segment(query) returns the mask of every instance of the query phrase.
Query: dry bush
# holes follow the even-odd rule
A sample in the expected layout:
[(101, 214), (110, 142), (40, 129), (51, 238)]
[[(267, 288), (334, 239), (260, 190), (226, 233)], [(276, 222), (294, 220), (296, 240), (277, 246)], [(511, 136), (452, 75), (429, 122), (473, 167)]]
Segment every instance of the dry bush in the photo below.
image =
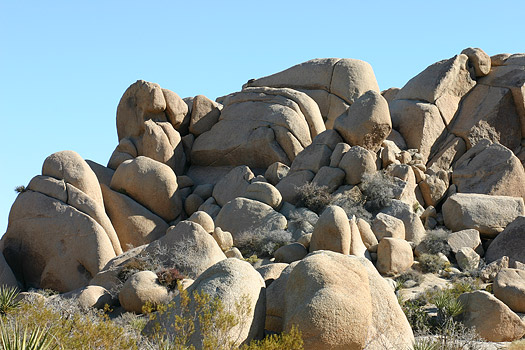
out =
[(258, 257), (271, 257), (276, 250), (280, 247), (288, 244), (292, 242), (292, 233), (288, 231), (284, 230), (262, 231), (264, 230), (251, 230), (249, 231), (245, 231), (238, 234), (235, 240), (236, 247), (240, 250), (243, 256), (247, 257), (255, 255)]

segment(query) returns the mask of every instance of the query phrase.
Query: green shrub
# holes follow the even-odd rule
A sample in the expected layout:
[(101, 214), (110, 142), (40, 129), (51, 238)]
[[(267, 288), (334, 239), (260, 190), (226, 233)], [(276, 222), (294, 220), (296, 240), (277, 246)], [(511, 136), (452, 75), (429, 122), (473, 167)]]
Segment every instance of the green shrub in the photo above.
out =
[(27, 326), (23, 329), (17, 318), (4, 321), (4, 319), (0, 317), (0, 342), (2, 350), (49, 350), (57, 348), (57, 346), (53, 341), (53, 336), (49, 331), (43, 330), (38, 327), (29, 330)]
[(300, 331), (298, 330), (296, 326), (293, 326), (289, 332), (285, 332), (277, 335), (271, 335), (259, 341), (253, 341), (248, 345), (241, 346), (241, 350), (303, 350), (303, 342)]
[(450, 264), (439, 257), (440, 256), (429, 254), (421, 254), (417, 259), (418, 262), (421, 269), (424, 273), (436, 273), (447, 268)]
[(17, 300), (18, 295), (19, 295), (17, 287), (11, 287), (4, 285), (0, 287), (0, 314), (3, 315), (14, 309), (19, 306), (19, 302)]
[(19, 194), (27, 191), (26, 187), (23, 185), (18, 185), (20, 186), (16, 186), (14, 189), (15, 192), (19, 193)]

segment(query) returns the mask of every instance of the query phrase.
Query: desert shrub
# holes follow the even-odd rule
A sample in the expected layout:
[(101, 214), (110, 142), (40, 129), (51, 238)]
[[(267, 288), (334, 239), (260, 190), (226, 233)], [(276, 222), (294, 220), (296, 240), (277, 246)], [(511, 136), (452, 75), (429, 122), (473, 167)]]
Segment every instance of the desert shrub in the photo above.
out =
[(411, 280), (415, 282), (417, 286), (418, 285), (419, 285), (423, 279), (423, 278), (422, 274), (418, 271), (412, 269), (408, 269), (410, 270), (404, 272), (395, 278), (396, 284), (398, 285), (398, 289), (403, 288), (405, 283)]
[(387, 174), (383, 171), (378, 171), (372, 174), (368, 174), (364, 175), (361, 183), (359, 186), (365, 198), (365, 209), (371, 213), (375, 214), (383, 208), (389, 206), (394, 198), (395, 198), (394, 191), (396, 187), (393, 177)]
[(446, 268), (451, 264), (441, 259), (439, 256), (431, 254), (421, 254), (417, 259), (419, 263), (421, 270), (425, 273), (436, 273)]
[[(423, 293), (416, 298), (402, 303), (402, 308), (406, 315), (415, 333), (424, 337), (417, 339), (414, 345), (414, 349), (427, 350), (425, 349), (448, 350), (460, 350), (458, 349), (471, 350), (478, 349), (480, 338), (474, 330), (466, 327), (461, 322), (457, 321), (457, 317), (463, 312), (463, 306), (458, 300), (454, 288), (434, 291)], [(438, 316), (433, 320), (425, 310), (428, 303), (435, 305), (438, 311)]]
[(156, 273), (160, 284), (165, 286), (166, 287), (171, 291), (172, 291), (176, 290), (179, 282), (185, 278), (186, 278), (178, 269), (174, 268), (168, 268), (170, 269), (165, 269), (160, 271)]
[(298, 330), (296, 326), (293, 326), (289, 332), (285, 332), (280, 334), (270, 335), (262, 340), (256, 341), (252, 341), (249, 345), (245, 345), (240, 349), (242, 350), (303, 350), (303, 342), (300, 331)]
[(136, 257), (131, 259), (125, 264), (122, 267), (118, 273), (117, 276), (121, 282), (126, 282), (129, 277), (138, 272), (143, 271), (152, 270), (156, 268), (150, 262), (145, 259), (141, 259), (140, 257)]
[(510, 350), (525, 350), (525, 340), (517, 340), (515, 341), (514, 341), (505, 349)]
[(19, 185), (14, 188), (14, 191), (18, 193), (22, 193), (27, 191), (26, 187), (23, 185)]
[(32, 299), (23, 302), (16, 308), (6, 314), (4, 320), (11, 322), (18, 322), (20, 328), (32, 333), (38, 330), (52, 334), (51, 341), (51, 349), (54, 345), (58, 349), (139, 349), (146, 348), (143, 338), (136, 332), (118, 325), (110, 320), (102, 310), (83, 310), (74, 299), (64, 299), (60, 297), (54, 297), (46, 300)]
[(447, 256), (451, 256), (451, 249), (447, 241), (448, 236), (450, 235), (450, 231), (442, 228), (438, 228), (440, 229), (428, 230), (425, 239), (421, 242), (424, 246), (426, 251), (430, 254), (434, 254), (441, 253), (445, 254)]
[(401, 307), (411, 327), (414, 332), (426, 334), (430, 328), (430, 319), (425, 308), (426, 302), (423, 298), (415, 298), (404, 301), (400, 301)]
[(235, 345), (240, 342), (239, 334), (232, 330), (246, 322), (251, 311), (248, 297), (243, 296), (239, 302), (234, 306), (233, 310), (228, 310), (219, 298), (212, 298), (204, 292), (195, 292), (191, 295), (179, 285), (178, 290), (180, 294), (179, 305), (172, 303), (168, 305), (158, 313), (149, 315), (151, 320), (155, 320), (160, 314), (171, 313), (173, 323), (169, 326), (173, 327), (173, 332), (167, 332), (157, 324), (156, 331), (152, 338), (159, 349), (195, 349), (194, 344), (190, 344), (190, 340), (193, 334), (198, 330), (201, 337), (201, 344), (197, 344), (197, 348), (205, 350), (276, 350), (280, 349), (295, 350), (303, 350), (303, 341), (300, 333), (295, 326), (289, 332), (285, 332), (279, 335), (272, 335), (262, 340), (256, 340), (248, 344), (239, 347)]
[(270, 257), (278, 248), (292, 242), (292, 233), (288, 231), (284, 230), (263, 231), (259, 230), (254, 230), (252, 231), (245, 231), (237, 235), (236, 240), (236, 246), (241, 252), (243, 256), (250, 256), (255, 255), (258, 257)]
[(365, 204), (365, 199), (357, 187), (354, 189), (345, 191), (341, 193), (334, 195), (331, 204), (336, 205), (342, 208), (345, 212), (349, 218), (355, 217), (360, 218), (367, 221), (367, 222), (371, 223), (373, 217), (371, 213), (366, 210), (364, 206)]
[(332, 199), (332, 195), (328, 191), (326, 186), (319, 186), (313, 183), (306, 183), (301, 186), (297, 188), (298, 200), (297, 207), (305, 207), (309, 209), (318, 214), (321, 214), (324, 209), (329, 205)]
[(458, 277), (453, 279), (452, 285), (448, 288), (451, 293), (457, 298), (462, 294), (471, 292), (482, 289), (481, 288), (482, 281), (478, 278), (466, 277)]

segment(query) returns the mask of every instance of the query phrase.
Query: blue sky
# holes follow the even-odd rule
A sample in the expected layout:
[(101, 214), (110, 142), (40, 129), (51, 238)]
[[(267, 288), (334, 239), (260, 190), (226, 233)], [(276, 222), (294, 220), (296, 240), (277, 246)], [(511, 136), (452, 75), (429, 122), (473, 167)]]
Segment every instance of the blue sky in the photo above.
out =
[(480, 47), (490, 55), (505, 52), (525, 52), (523, 25), (524, 1), (508, 1), (501, 5), (487, 1), (404, 1), (199, 1), (154, 1), (0, 1), (0, 118), (2, 122), (0, 188), (0, 236), (6, 229), (9, 210), (16, 197), (14, 186), (27, 184), (32, 177), (40, 173), (43, 161), (50, 153), (68, 149), (77, 151), (82, 157), (105, 164), (118, 142), (115, 124), (116, 107), (125, 89), (138, 78), (156, 82), (184, 97), (204, 94), (212, 99), (239, 90), (248, 79), (267, 75), (312, 58), (325, 57), (357, 58), (369, 62), (374, 69), (380, 88), (402, 87), (408, 80), (433, 62), (453, 56), (467, 46)]

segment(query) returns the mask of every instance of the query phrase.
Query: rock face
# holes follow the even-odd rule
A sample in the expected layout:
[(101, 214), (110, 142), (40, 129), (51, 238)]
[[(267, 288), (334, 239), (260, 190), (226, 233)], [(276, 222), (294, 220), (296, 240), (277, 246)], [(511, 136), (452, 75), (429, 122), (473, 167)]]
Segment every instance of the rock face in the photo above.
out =
[[(191, 299), (188, 310), (194, 311), (196, 307), (193, 297), (194, 293), (205, 293), (210, 296), (211, 300), (218, 298), (226, 310), (236, 310), (236, 303), (245, 302), (249, 308), (249, 312), (243, 315), (240, 323), (227, 331), (225, 335), (238, 346), (242, 343), (262, 337), (264, 329), (265, 303), (264, 293), (265, 285), (263, 278), (249, 263), (236, 259), (226, 259), (212, 266), (201, 274), (186, 291)], [(182, 313), (177, 307), (180, 303), (180, 296), (176, 296), (173, 301), (175, 306), (146, 325), (145, 331), (150, 334), (158, 324), (169, 332), (173, 329), (174, 316)], [(200, 328), (198, 326), (190, 338), (190, 343), (197, 348), (202, 348), (202, 337)]]
[(521, 313), (525, 312), (525, 271), (517, 269), (503, 268), (496, 276), (493, 286), (494, 296), (511, 308), (513, 311)]
[(384, 344), (393, 348), (405, 348), (413, 343), (412, 331), (395, 298), (394, 294), (368, 260), (327, 251), (319, 251), (310, 254), (296, 265), (290, 273), (286, 283), (285, 308), (283, 321), (284, 331), (289, 330), (295, 323), (302, 333), (305, 349), (361, 349), (365, 348), (378, 349)]
[(481, 256), (485, 253), (481, 244), (480, 234), (478, 230), (472, 229), (467, 229), (452, 233), (447, 237), (447, 241), (453, 253), (457, 253), (460, 249), (464, 247), (468, 247), (472, 249)]
[(289, 165), (300, 151), (309, 145), (314, 137), (325, 129), (318, 106), (308, 95), (292, 89), (259, 87), (261, 88), (247, 88), (240, 92), (230, 95), (223, 101), (224, 107), (219, 121), (208, 131), (196, 138), (191, 151), (191, 157), (192, 163), (205, 166), (235, 165), (244, 165), (257, 168), (266, 168), (273, 163), (280, 162)]
[(400, 132), (409, 148), (418, 149), (426, 160), (437, 146), (436, 141), (444, 135), (445, 128), (445, 124), (438, 108), (433, 104), (415, 100), (397, 99), (390, 104), (390, 110), (393, 127)]
[(495, 87), (479, 84), (465, 97), (461, 103), (460, 109), (454, 120), (450, 131), (457, 136), (461, 137), (466, 141), (468, 149), (473, 146), (483, 139), (487, 139), (493, 142), (499, 143), (512, 150), (519, 146), (522, 137), (520, 121), (520, 116), (518, 115), (511, 90), (507, 88)]
[(348, 111), (337, 118), (333, 127), (337, 131), (341, 134), (345, 142), (353, 146), (360, 146), (374, 152), (378, 151), (382, 143), (390, 133), (392, 129), (392, 125), (387, 101), (376, 91), (370, 90), (357, 99), (348, 110)]
[(525, 215), (525, 206), (522, 197), (517, 197), (499, 196), (468, 193), (457, 193), (448, 198), (443, 206), (443, 217), (446, 226), (453, 231), (458, 231), (466, 229), (476, 229), (485, 237), (494, 237), (504, 229), (508, 224), (521, 215)]
[(372, 67), (367, 63), (361, 60), (349, 59), (325, 58), (323, 59), (314, 59), (289, 68), (281, 72), (249, 82), (246, 86), (286, 87), (302, 91), (310, 96), (317, 104), (326, 123), (326, 128), (331, 129), (336, 118), (346, 111), (357, 99), (369, 90), (380, 92)]
[(521, 320), (508, 306), (486, 291), (476, 291), (471, 293), (465, 293), (460, 296), (459, 300), (464, 306), (465, 310), (462, 315), (462, 321), (468, 327), (475, 327), (476, 331), (480, 336), (488, 341), (494, 342), (513, 341), (522, 337), (525, 333), (525, 325)]
[(409, 243), (403, 239), (386, 237), (379, 241), (377, 249), (377, 264), (376, 266), (379, 272), (386, 275), (394, 275), (399, 274), (409, 269), (414, 262), (412, 249)]
[(199, 224), (189, 221), (182, 221), (175, 226), (170, 227), (163, 237), (149, 244), (144, 250), (142, 254), (156, 257), (159, 261), (165, 261), (174, 266), (180, 271), (191, 278), (195, 278), (212, 265), (227, 258), (224, 254), (214, 238)]
[(182, 202), (180, 197), (176, 191), (178, 187), (176, 176), (169, 167), (161, 163), (146, 157), (140, 156), (135, 159), (123, 162), (116, 170), (112, 178), (110, 186), (113, 190), (126, 194), (143, 205), (157, 215), (168, 221), (174, 220), (180, 213), (182, 209)]
[[(285, 311), (283, 320), (284, 330), (289, 330), (295, 323), (302, 334), (305, 350), (314, 349), (363, 349), (366, 343), (368, 329), (372, 321), (372, 302), (367, 272), (357, 259), (353, 259), (337, 253), (321, 251), (311, 254), (296, 265), (290, 274), (286, 285), (285, 304)], [(349, 287), (353, 293), (346, 293)], [(339, 310), (335, 314), (332, 310)]]
[(119, 301), (126, 311), (133, 312), (138, 314), (142, 313), (142, 309), (147, 303), (151, 303), (153, 305), (167, 303), (169, 300), (169, 296), (167, 288), (159, 284), (157, 276), (154, 272), (148, 271), (140, 271), (131, 276), (124, 284), (119, 294)]
[(324, 210), (316, 224), (313, 231), (310, 243), (310, 251), (312, 252), (318, 250), (328, 250), (344, 254), (350, 254), (351, 233), (348, 219), (344, 210), (337, 206), (329, 206)]
[(253, 234), (262, 234), (266, 231), (285, 229), (287, 224), (286, 218), (268, 205), (258, 201), (244, 198), (236, 198), (225, 205), (218, 214), (214, 224), (220, 228), (231, 233), (235, 241), (238, 237), (240, 233), (247, 231), (260, 231)]
[(217, 182), (213, 189), (212, 195), (220, 206), (224, 206), (226, 203), (235, 198), (245, 194), (246, 190), (254, 176), (251, 170), (246, 166), (237, 166)]
[(26, 287), (41, 288), (47, 288), (62, 292), (70, 291), (87, 285), (92, 277), (96, 275), (115, 254), (111, 241), (102, 226), (89, 216), (59, 200), (47, 196), (38, 192), (28, 191), (20, 194), (10, 210), (8, 230), (3, 238), (3, 253), (18, 280)]
[(162, 218), (156, 215), (146, 208), (126, 195), (112, 190), (108, 186), (101, 184), (106, 210), (118, 236), (118, 238), (124, 250), (129, 246), (137, 247), (151, 242), (163, 236), (166, 232), (169, 226)]
[(498, 235), (492, 242), (486, 252), (485, 257), (487, 263), (495, 261), (505, 256), (513, 260), (525, 263), (525, 216), (519, 216), (505, 228), (505, 230)]
[(346, 183), (353, 185), (360, 183), (364, 175), (373, 174), (377, 170), (375, 154), (359, 146), (354, 146), (347, 151), (342, 158), (338, 166), (346, 172)]
[(457, 161), (456, 166), (452, 175), (452, 181), (457, 187), (457, 191), (461, 193), (473, 193), (508, 196), (525, 197), (525, 172), (523, 166), (518, 158), (508, 149), (500, 144), (494, 143), (484, 138), (468, 151)]
[(447, 125), (453, 118), (461, 99), (476, 83), (471, 77), (467, 66), (468, 56), (463, 54), (459, 54), (450, 59), (441, 61), (433, 64), (428, 67), (422, 72), (408, 82), (396, 95), (396, 99), (400, 100), (402, 99), (426, 101), (437, 106)]

